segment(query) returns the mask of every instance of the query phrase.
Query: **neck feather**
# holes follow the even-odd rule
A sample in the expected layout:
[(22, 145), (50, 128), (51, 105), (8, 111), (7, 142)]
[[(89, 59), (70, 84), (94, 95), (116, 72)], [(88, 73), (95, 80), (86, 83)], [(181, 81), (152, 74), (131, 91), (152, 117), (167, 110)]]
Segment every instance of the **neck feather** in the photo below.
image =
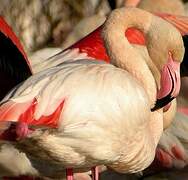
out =
[(128, 41), (125, 37), (125, 31), (129, 28), (133, 27), (138, 29), (146, 35), (146, 39), (149, 31), (152, 20), (152, 15), (145, 11), (134, 8), (123, 8), (114, 11), (107, 20), (104, 25), (103, 32), (103, 36), (106, 48), (109, 55), (111, 63), (118, 67), (128, 71), (130, 73), (138, 80), (145, 89), (151, 101), (151, 107), (154, 103), (156, 98), (156, 87), (155, 80), (147, 64), (147, 62), (140, 54)]

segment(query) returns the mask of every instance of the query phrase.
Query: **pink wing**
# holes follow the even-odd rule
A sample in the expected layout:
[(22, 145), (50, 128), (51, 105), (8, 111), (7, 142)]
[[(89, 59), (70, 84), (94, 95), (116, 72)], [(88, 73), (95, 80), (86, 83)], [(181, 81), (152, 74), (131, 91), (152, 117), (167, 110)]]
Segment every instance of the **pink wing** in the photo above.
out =
[(0, 119), (2, 120), (0, 124), (0, 139), (2, 139), (6, 140), (13, 141), (18, 138), (22, 138), (26, 137), (29, 133), (33, 131), (33, 128), (30, 128), (31, 126), (36, 127), (36, 126), (41, 127), (45, 127), (56, 128), (58, 125), (58, 121), (64, 104), (64, 100), (61, 102), (53, 113), (47, 116), (43, 115), (38, 119), (35, 119), (34, 116), (38, 102), (35, 98), (31, 101), (29, 101), (21, 103), (16, 103), (12, 101), (9, 101), (4, 104), (0, 107)]
[[(55, 68), (50, 71), (48, 70), (44, 71), (44, 73), (39, 73), (25, 81), (25, 82), (14, 88), (2, 102), (0, 108), (0, 121), (1, 119), (0, 128), (0, 137), (8, 140), (14, 139), (20, 137), (24, 137), (31, 131), (30, 127), (32, 126), (32, 128), (37, 126), (40, 128), (41, 126), (45, 127), (56, 128), (58, 125), (65, 99), (61, 92), (64, 86), (60, 85), (64, 82), (59, 80), (62, 76), (61, 74), (58, 79), (56, 72), (59, 72), (59, 67)], [(52, 82), (51, 77), (53, 80)]]
[(34, 116), (38, 102), (37, 102), (36, 98), (35, 98), (30, 101), (23, 102), (21, 103), (17, 103), (11, 100), (3, 104), (0, 108), (0, 118), (2, 121), (9, 122), (18, 122), (27, 123), (25, 124), (36, 126), (36, 125), (40, 126), (57, 127), (59, 117), (64, 104), (64, 100), (62, 100), (62, 101), (53, 113), (47, 116), (43, 115), (38, 119), (35, 119)]

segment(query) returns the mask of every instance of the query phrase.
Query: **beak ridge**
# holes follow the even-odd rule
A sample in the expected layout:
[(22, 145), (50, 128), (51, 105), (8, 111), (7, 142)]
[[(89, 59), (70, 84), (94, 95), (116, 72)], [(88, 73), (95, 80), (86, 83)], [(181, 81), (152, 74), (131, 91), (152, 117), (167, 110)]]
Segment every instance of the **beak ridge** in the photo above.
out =
[(166, 106), (175, 98), (176, 98), (179, 93), (180, 89), (180, 63), (176, 61), (173, 60), (172, 55), (173, 54), (169, 53), (169, 59), (167, 63), (168, 64), (165, 64), (161, 72), (161, 81), (160, 83), (161, 87), (159, 91), (157, 93), (157, 99), (154, 107), (150, 109), (153, 111), (157, 110)]

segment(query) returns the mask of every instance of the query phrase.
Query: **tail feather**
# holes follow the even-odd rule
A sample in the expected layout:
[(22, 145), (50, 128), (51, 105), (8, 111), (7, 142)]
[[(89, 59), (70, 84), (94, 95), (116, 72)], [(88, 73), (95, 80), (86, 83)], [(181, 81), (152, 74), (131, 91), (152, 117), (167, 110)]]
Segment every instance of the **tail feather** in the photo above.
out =
[(22, 112), (25, 112), (27, 108), (31, 105), (32, 101), (28, 102), (21, 103), (17, 103), (12, 101), (9, 101), (1, 105), (0, 110), (0, 120), (1, 122), (4, 121), (17, 122), (19, 118), (20, 114), (22, 114)]
[(5, 122), (23, 122), (28, 124), (29, 125), (39, 126), (52, 127), (54, 128), (58, 126), (58, 122), (61, 114), (62, 109), (64, 105), (64, 100), (61, 102), (52, 114), (45, 116), (47, 115), (41, 115), (39, 119), (35, 119), (35, 110), (36, 112), (38, 102), (37, 101), (35, 97), (33, 100), (25, 102), (19, 103), (15, 102), (11, 100), (6, 102), (0, 106), (0, 133), (7, 129), (7, 125), (10, 125)]
[[(14, 133), (9, 132), (11, 131), (5, 131), (7, 130), (11, 127), (11, 123), (14, 122), (18, 122), (19, 120), (20, 114), (26, 110), (29, 106), (31, 103), (28, 102), (24, 103), (17, 103), (12, 101), (8, 101), (0, 106), (0, 140), (4, 139), (4, 140), (8, 139), (9, 140), (13, 138), (14, 140), (15, 135), (13, 135)], [(4, 133), (7, 132), (9, 133)]]

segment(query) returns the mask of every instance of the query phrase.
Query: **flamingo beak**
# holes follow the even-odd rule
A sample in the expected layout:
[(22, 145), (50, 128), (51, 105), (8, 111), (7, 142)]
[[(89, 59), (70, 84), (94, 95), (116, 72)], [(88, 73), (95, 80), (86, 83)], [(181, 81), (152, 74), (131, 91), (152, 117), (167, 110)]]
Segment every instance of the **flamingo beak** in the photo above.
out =
[(157, 93), (157, 99), (155, 105), (151, 110), (152, 111), (159, 110), (157, 109), (164, 108), (163, 110), (166, 111), (169, 109), (170, 105), (169, 103), (175, 98), (176, 98), (179, 93), (180, 89), (180, 63), (176, 61), (173, 60), (172, 55), (173, 54), (169, 53), (169, 58), (167, 64), (164, 65), (162, 70), (161, 73), (161, 80), (160, 84), (161, 86)]

